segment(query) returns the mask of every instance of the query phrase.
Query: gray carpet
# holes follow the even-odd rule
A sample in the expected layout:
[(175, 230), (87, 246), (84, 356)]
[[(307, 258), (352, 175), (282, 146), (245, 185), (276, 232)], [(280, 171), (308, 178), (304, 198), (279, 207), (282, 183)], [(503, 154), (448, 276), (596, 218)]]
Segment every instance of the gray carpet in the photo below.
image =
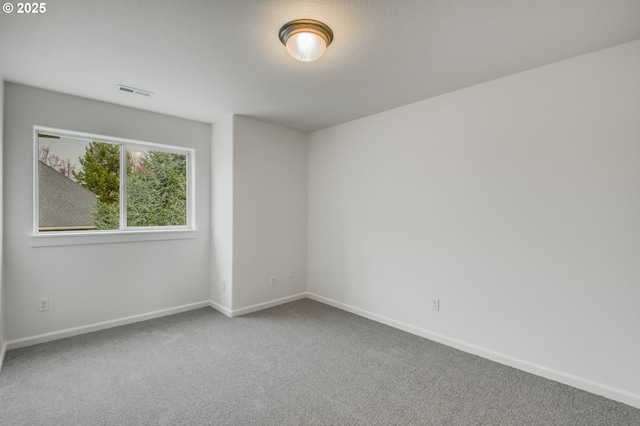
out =
[(640, 410), (565, 385), (528, 374), (359, 317), (310, 300), (302, 300), (231, 320), (208, 308), (10, 351), (0, 377), (0, 425), (417, 425), (640, 425)]

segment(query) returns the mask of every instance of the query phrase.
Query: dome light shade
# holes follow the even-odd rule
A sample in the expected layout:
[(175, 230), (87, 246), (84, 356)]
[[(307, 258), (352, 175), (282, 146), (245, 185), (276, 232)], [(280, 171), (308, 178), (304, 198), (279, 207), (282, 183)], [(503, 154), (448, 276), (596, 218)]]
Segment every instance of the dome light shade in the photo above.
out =
[(333, 39), (333, 31), (325, 24), (318, 21), (306, 19), (292, 21), (286, 24), (280, 29), (279, 36), (282, 43), (286, 46), (287, 50), (291, 56), (300, 61), (307, 62), (316, 60), (322, 56), (327, 48), (331, 43)]
[(300, 61), (306, 62), (313, 61), (322, 56), (326, 49), (326, 43), (324, 39), (316, 34), (309, 32), (300, 32), (290, 36), (290, 37), (287, 41), (286, 46), (287, 50), (291, 56)]

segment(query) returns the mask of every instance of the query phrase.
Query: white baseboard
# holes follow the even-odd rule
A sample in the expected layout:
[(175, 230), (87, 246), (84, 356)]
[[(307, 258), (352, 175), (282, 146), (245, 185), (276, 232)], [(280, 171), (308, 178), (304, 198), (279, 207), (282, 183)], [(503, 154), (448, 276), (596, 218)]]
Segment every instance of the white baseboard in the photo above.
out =
[[(247, 314), (301, 299), (307, 297), (307, 293), (301, 293), (294, 295), (285, 297), (233, 310), (227, 308), (211, 300), (204, 301), (127, 317), (72, 328), (8, 341), (2, 345), (2, 350), (1, 354), (4, 358), (5, 351), (47, 342), (92, 332), (160, 317), (174, 314), (204, 307), (211, 307), (216, 310), (231, 318)], [(0, 357), (0, 370), (2, 365), (1, 362), (4, 359)]]
[(28, 346), (83, 334), (105, 329), (138, 322), (183, 312), (204, 307), (210, 306), (210, 301), (203, 301), (194, 303), (132, 316), (92, 324), (28, 337), (5, 342), (6, 350), (16, 349), (22, 347)]
[(231, 310), (211, 300), (199, 302), (147, 313), (39, 335), (3, 342), (0, 349), (0, 371), (1, 371), (6, 351), (18, 348), (60, 339), (77, 335), (151, 319), (209, 306), (231, 318), (247, 314), (305, 298), (311, 299), (337, 308), (446, 345), (469, 353), (543, 377), (624, 403), (636, 408), (640, 408), (640, 395), (629, 392), (604, 384), (580, 377), (504, 354), (437, 333), (347, 304), (312, 293), (306, 292), (269, 301), (237, 309)]
[(216, 302), (212, 300), (209, 301), (209, 306), (230, 318), (234, 317), (233, 316), (233, 311)]
[(235, 317), (247, 314), (265, 309), (287, 303), (303, 299), (307, 297), (307, 293), (303, 292), (298, 294), (285, 297), (261, 303), (249, 306), (242, 308), (232, 310), (230, 317)]
[(629, 405), (636, 408), (640, 408), (640, 395), (629, 392), (604, 384), (570, 374), (491, 350), (399, 321), (322, 296), (312, 293), (307, 293), (308, 298), (375, 321), (443, 344), (514, 368), (552, 380)]
[(5, 355), (7, 350), (7, 344), (3, 341), (1, 345), (0, 346), (0, 373), (1, 373), (4, 362)]

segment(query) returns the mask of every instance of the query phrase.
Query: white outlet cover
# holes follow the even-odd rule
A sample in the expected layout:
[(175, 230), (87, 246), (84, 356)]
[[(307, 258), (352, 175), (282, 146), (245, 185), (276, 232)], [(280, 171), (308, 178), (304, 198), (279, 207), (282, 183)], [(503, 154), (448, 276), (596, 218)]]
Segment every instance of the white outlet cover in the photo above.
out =
[(432, 299), (431, 302), (432, 310), (439, 311), (439, 299)]
[(49, 302), (48, 298), (41, 298), (40, 300), (39, 298), (38, 311), (42, 312), (45, 311), (47, 311), (49, 308)]

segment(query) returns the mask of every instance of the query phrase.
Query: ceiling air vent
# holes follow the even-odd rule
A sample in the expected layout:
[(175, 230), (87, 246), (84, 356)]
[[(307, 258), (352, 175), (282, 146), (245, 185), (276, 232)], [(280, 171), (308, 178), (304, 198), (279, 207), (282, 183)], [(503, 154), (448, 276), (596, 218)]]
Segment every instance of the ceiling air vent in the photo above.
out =
[(154, 93), (152, 92), (127, 86), (119, 84), (118, 85), (119, 90), (123, 92), (128, 93), (149, 97)]

